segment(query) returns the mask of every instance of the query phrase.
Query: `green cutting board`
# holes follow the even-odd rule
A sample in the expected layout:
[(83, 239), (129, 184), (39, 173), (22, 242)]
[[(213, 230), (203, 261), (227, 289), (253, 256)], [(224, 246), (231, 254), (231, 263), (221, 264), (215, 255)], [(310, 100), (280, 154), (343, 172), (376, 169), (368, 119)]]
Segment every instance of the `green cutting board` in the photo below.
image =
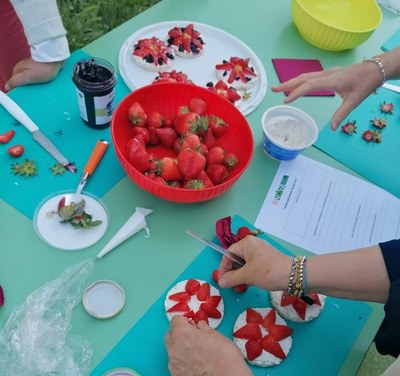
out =
[[(292, 348), (287, 358), (278, 366), (266, 369), (254, 366), (250, 366), (254, 375), (291, 375), (318, 375), (333, 376), (337, 375), (339, 370), (371, 313), (371, 307), (364, 303), (327, 297), (325, 308), (319, 317), (313, 321), (303, 324), (288, 322), (288, 325), (294, 329)], [(219, 267), (221, 257), (218, 253), (207, 247), (199, 255), (165, 291), (154, 304), (92, 371), (90, 376), (100, 376), (109, 369), (120, 367), (130, 367), (145, 376), (154, 376), (169, 375), (167, 364), (167, 355), (164, 345), (164, 337), (169, 327), (164, 308), (164, 300), (169, 289), (179, 281), (192, 278), (204, 280), (216, 286), (211, 276), (213, 270)], [(235, 293), (232, 289), (221, 290), (225, 308), (224, 318), (217, 330), (231, 339), (233, 325), (238, 315), (248, 307), (271, 307), (267, 292), (251, 286), (244, 294)], [(254, 227), (239, 216), (233, 216), (232, 221), (232, 227), (235, 231), (241, 226)], [(290, 253), (264, 234), (260, 236), (288, 255)]]

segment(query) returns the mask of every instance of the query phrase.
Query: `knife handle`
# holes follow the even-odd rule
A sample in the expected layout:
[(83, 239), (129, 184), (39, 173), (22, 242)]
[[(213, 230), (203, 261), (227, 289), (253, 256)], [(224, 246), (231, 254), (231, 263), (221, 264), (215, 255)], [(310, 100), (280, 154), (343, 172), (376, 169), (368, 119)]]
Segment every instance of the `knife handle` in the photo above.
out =
[(32, 133), (39, 130), (38, 126), (33, 122), (17, 103), (16, 103), (7, 95), (4, 92), (0, 91), (0, 103), (15, 119), (25, 127)]
[(91, 155), (88, 160), (84, 169), (84, 173), (88, 174), (89, 176), (92, 175), (97, 166), (105, 152), (109, 144), (108, 141), (102, 140), (98, 140), (93, 150)]

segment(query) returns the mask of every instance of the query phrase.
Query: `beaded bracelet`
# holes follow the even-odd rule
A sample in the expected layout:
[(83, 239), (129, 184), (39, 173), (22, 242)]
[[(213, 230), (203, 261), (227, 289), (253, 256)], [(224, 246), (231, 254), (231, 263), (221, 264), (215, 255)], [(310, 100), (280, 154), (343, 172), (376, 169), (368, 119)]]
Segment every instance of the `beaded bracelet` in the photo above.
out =
[(306, 263), (306, 256), (297, 256), (293, 258), (290, 276), (289, 277), (289, 282), (286, 294), (289, 295), (293, 294), (307, 303), (311, 305), (314, 303), (314, 299), (307, 294), (308, 288), (307, 280)]
[(382, 82), (380, 86), (382, 86), (387, 80), (387, 76), (386, 71), (383, 64), (382, 63), (380, 58), (378, 57), (374, 57), (369, 59), (365, 59), (362, 61), (368, 62), (372, 62), (376, 64), (379, 68), (381, 72), (382, 76)]

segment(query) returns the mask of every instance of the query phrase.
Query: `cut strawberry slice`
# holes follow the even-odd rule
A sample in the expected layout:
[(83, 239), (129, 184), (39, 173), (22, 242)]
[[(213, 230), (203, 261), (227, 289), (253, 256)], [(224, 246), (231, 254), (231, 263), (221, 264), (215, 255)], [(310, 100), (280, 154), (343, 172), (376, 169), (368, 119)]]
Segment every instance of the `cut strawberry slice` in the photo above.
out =
[(261, 314), (255, 310), (251, 308), (247, 308), (246, 311), (246, 322), (249, 323), (253, 323), (262, 324), (263, 320), (263, 318)]
[(194, 316), (194, 321), (196, 324), (200, 321), (202, 320), (209, 324), (207, 313), (202, 310), (200, 310), (196, 312)]
[(208, 302), (208, 299), (205, 303), (201, 303), (200, 306), (200, 310), (204, 311), (206, 313), (208, 317), (218, 319), (222, 317), (222, 315), (221, 313), (212, 302)]
[(275, 309), (271, 308), (270, 310), (264, 319), (262, 325), (264, 328), (268, 328), (270, 326), (275, 324), (276, 320), (276, 313)]
[(278, 358), (282, 359), (282, 360), (286, 358), (286, 355), (283, 350), (279, 342), (274, 336), (270, 335), (265, 335), (261, 340), (261, 344), (263, 349), (268, 352), (277, 357)]
[(190, 308), (188, 304), (184, 302), (179, 302), (167, 310), (167, 312), (186, 312), (190, 311)]
[(252, 361), (257, 358), (262, 354), (263, 348), (260, 342), (260, 341), (252, 339), (251, 339), (246, 342), (245, 346), (247, 359), (250, 361)]
[(190, 301), (191, 297), (189, 293), (185, 292), (178, 292), (169, 296), (169, 299), (175, 301), (179, 302), (183, 302), (187, 303)]
[(275, 337), (278, 341), (283, 340), (283, 339), (288, 337), (293, 333), (293, 329), (285, 325), (270, 325), (268, 328), (268, 330), (269, 334)]
[(206, 301), (210, 296), (210, 285), (207, 283), (203, 283), (197, 291), (196, 295), (198, 300), (201, 301)]
[(253, 339), (258, 340), (262, 338), (262, 335), (261, 330), (258, 324), (254, 323), (248, 323), (234, 332), (233, 336), (237, 338), (248, 339)]
[(197, 280), (193, 279), (189, 279), (186, 284), (185, 287), (185, 291), (189, 293), (190, 295), (194, 295), (199, 290), (200, 286), (200, 282)]

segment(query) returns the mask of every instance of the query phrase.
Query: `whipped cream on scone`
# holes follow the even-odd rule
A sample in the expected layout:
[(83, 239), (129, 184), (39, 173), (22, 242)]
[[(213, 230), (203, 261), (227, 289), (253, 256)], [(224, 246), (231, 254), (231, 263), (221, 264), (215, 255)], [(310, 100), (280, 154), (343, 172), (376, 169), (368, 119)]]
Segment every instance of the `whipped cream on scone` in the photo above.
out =
[(145, 38), (140, 40), (133, 46), (133, 50), (132, 55), (135, 62), (141, 67), (147, 70), (152, 71), (164, 71), (169, 69), (174, 64), (175, 60), (175, 51), (164, 42), (159, 39), (155, 37)]
[(164, 305), (167, 317), (170, 321), (174, 315), (181, 315), (194, 320), (195, 323), (201, 320), (206, 321), (210, 327), (214, 329), (218, 327), (222, 320), (224, 315), (224, 303), (219, 290), (207, 282), (202, 280), (192, 279), (181, 281), (171, 288), (167, 294)]
[(250, 59), (248, 58), (232, 57), (228, 60), (223, 60), (222, 63), (218, 64), (215, 66), (218, 79), (225, 81), (228, 85), (233, 87), (239, 90), (247, 90), (253, 87), (258, 79), (257, 73), (254, 67), (250, 63)]
[(233, 329), (233, 339), (249, 363), (257, 366), (264, 367), (274, 366), (279, 364), (287, 357), (292, 345), (292, 337), (293, 329), (287, 326), (285, 320), (277, 314), (275, 308), (248, 308), (238, 316)]
[(311, 305), (306, 303), (302, 299), (298, 298), (293, 294), (289, 296), (283, 291), (271, 291), (269, 292), (271, 303), (280, 314), (282, 316), (288, 320), (301, 323), (310, 321), (318, 317), (322, 311), (324, 307), (326, 299), (325, 295), (314, 293), (308, 293), (314, 299), (315, 303)]
[(168, 34), (168, 38), (167, 42), (170, 47), (174, 49), (176, 55), (185, 58), (192, 58), (196, 57), (200, 55), (204, 52), (205, 46), (205, 42), (201, 36), (199, 31), (195, 30), (193, 24), (190, 24), (182, 28), (177, 26), (169, 30)]

